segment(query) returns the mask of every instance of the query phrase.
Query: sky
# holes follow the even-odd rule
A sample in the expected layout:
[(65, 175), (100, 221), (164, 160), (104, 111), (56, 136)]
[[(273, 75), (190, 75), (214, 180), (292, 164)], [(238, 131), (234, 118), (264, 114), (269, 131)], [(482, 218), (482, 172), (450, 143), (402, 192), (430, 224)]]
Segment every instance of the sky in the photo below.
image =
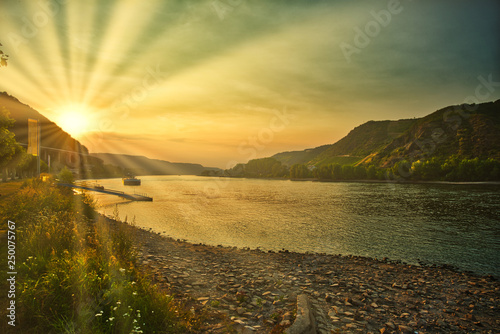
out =
[(139, 155), (175, 162), (191, 162), (213, 167), (228, 168), (235, 164), (285, 151), (305, 149), (333, 143), (345, 136), (353, 128), (367, 121), (421, 117), (446, 106), (464, 103), (493, 101), (500, 98), (500, 2), (495, 0), (462, 1), (458, 0), (313, 1), (213, 0), (204, 1), (126, 0), (94, 0), (80, 1), (58, 0), (2, 0), (0, 6), (0, 49), (9, 55), (8, 66), (0, 68), (0, 88), (36, 109), (59, 125), (95, 153), (119, 153)]

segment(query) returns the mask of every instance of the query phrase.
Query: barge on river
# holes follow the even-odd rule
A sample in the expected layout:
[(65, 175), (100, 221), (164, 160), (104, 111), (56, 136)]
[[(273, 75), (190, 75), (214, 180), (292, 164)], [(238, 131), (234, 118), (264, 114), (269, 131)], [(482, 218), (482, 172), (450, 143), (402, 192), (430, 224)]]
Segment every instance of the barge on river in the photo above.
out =
[(141, 184), (141, 180), (134, 177), (127, 177), (122, 179), (123, 183), (123, 185), (136, 186), (142, 185)]

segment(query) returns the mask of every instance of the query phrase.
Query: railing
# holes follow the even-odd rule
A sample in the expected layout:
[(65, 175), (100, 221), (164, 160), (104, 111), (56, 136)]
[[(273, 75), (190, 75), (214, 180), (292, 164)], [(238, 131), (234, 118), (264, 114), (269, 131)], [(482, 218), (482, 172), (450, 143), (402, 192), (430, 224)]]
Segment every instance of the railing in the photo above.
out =
[(92, 191), (109, 194), (111, 195), (115, 195), (129, 199), (134, 199), (135, 195), (148, 199), (152, 200), (153, 199), (146, 194), (136, 193), (132, 194), (128, 194), (122, 191), (113, 190), (109, 189), (101, 189), (93, 187), (93, 186), (69, 184), (62, 183), (58, 183), (58, 185), (63, 186), (80, 189)]

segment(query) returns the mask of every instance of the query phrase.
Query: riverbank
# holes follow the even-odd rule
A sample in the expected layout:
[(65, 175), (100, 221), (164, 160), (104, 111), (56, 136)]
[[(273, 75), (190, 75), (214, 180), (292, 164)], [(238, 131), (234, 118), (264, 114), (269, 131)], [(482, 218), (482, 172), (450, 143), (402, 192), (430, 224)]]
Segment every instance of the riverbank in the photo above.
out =
[[(459, 272), (447, 267), (428, 267), (391, 263), (387, 261), (360, 257), (294, 253), (285, 251), (274, 253), (252, 250), (189, 244), (127, 225), (134, 236), (141, 264), (161, 287), (169, 289), (179, 297), (192, 305), (194, 313), (203, 310), (219, 315), (212, 317), (209, 333), (225, 333), (232, 329), (241, 333), (280, 333), (294, 322), (297, 296), (303, 294), (308, 296), (319, 333), (382, 333), (387, 332), (416, 333), (469, 333), (473, 332), (494, 333), (500, 326), (500, 283), (492, 277)], [(106, 219), (111, 227), (125, 224)]]
[(500, 181), (437, 181), (439, 180), (431, 181), (425, 181), (402, 179), (390, 179), (380, 180), (368, 179), (336, 180), (331, 179), (309, 178), (293, 178), (285, 177), (281, 178), (273, 177), (232, 177), (224, 176), (228, 178), (243, 179), (275, 180), (290, 181), (302, 182), (307, 181), (313, 182), (336, 183), (365, 183), (388, 184), (424, 184), (451, 185), (500, 185)]

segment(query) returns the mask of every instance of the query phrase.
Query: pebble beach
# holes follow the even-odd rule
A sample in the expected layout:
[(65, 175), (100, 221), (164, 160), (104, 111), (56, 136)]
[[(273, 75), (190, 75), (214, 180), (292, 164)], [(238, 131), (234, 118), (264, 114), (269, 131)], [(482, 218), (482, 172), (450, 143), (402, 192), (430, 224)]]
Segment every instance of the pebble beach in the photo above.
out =
[[(207, 324), (206, 332), (213, 333), (368, 333), (497, 333), (500, 326), (500, 285), (497, 278), (492, 276), (481, 276), (468, 272), (461, 272), (446, 266), (421, 266), (394, 262), (389, 260), (350, 256), (287, 252), (273, 252), (217, 246), (197, 245), (173, 239), (128, 225), (134, 232), (139, 261), (157, 284), (191, 306), (193, 312), (209, 312), (212, 320)], [(302, 312), (297, 306), (298, 296), (307, 301), (307, 310), (311, 315), (311, 328), (298, 330), (296, 322)], [(107, 219), (111, 227), (116, 224), (124, 224)]]

